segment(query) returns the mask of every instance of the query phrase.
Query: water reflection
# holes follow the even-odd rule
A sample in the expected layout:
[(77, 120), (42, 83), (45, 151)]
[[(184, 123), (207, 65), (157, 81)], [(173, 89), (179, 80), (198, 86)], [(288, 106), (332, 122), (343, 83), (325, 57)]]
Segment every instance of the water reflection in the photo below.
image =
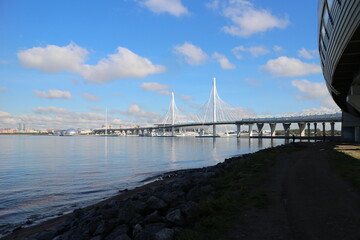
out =
[[(42, 212), (48, 216), (53, 216), (66, 209), (82, 206), (93, 202), (115, 193), (120, 189), (137, 186), (140, 180), (158, 173), (179, 169), (204, 167), (218, 163), (229, 157), (242, 154), (283, 143), (283, 140), (273, 139), (228, 138), (158, 137), (71, 137), (49, 136), (0, 136), (0, 204), (6, 215), (0, 218), (0, 225), (25, 221), (28, 217)], [(39, 219), (45, 215), (39, 215)]]

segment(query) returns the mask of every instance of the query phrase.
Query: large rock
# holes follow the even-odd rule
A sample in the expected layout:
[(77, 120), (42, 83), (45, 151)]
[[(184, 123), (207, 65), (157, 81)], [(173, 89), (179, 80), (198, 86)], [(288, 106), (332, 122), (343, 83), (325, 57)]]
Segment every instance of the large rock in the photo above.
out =
[(154, 239), (153, 234), (147, 231), (143, 231), (139, 233), (134, 236), (134, 240), (152, 240)]
[(157, 197), (153, 196), (151, 196), (147, 201), (146, 203), (148, 208), (153, 210), (157, 210), (167, 207), (167, 204), (161, 199)]
[(161, 230), (155, 234), (155, 240), (173, 240), (174, 238), (174, 230), (173, 230), (169, 228), (165, 228)]
[(106, 240), (112, 240), (120, 238), (121, 236), (126, 237), (124, 236), (122, 235), (126, 235), (127, 237), (128, 230), (129, 232), (129, 227), (126, 225), (121, 225), (117, 227), (109, 234), (107, 236), (105, 239)]
[(153, 212), (144, 218), (144, 222), (147, 223), (153, 223), (161, 221), (161, 217), (158, 210), (157, 210)]
[(167, 213), (165, 218), (166, 218), (167, 221), (176, 225), (180, 225), (180, 226), (184, 224), (184, 219), (183, 215), (179, 209), (174, 209), (176, 210), (171, 210)]
[(195, 202), (191, 201), (187, 202), (186, 202), (182, 204), (181, 204), (180, 208), (182, 213), (185, 215), (186, 219), (191, 221), (197, 214), (198, 206), (199, 205)]
[(132, 240), (127, 234), (123, 234), (119, 236), (111, 240)]
[(154, 233), (158, 232), (159, 231), (164, 228), (166, 228), (166, 224), (162, 222), (157, 222), (159, 223), (153, 223), (145, 225), (144, 229), (149, 232)]

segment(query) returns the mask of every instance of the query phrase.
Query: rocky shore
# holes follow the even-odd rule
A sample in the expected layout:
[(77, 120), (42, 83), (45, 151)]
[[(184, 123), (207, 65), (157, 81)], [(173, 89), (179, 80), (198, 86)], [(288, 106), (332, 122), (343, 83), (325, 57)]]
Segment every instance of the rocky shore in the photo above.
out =
[(199, 169), (182, 170), (168, 173), (158, 177), (156, 181), (133, 190), (125, 190), (117, 196), (92, 206), (82, 209), (76, 209), (72, 213), (57, 219), (33, 227), (22, 229), (18, 229), (4, 239), (68, 240), (72, 239), (76, 240), (87, 239), (98, 240), (102, 239), (109, 240), (127, 240), (131, 239), (138, 240), (152, 239), (157, 240), (172, 240), (185, 227), (191, 226), (198, 216), (199, 212), (199, 202), (204, 196), (215, 198), (221, 194), (220, 190), (215, 188), (212, 184), (213, 180), (223, 175), (233, 168), (234, 163), (238, 164), (248, 157), (244, 155), (227, 159), (223, 162), (216, 165)]
[[(132, 190), (124, 190), (116, 196), (91, 206), (73, 211), (73, 213), (48, 221), (33, 227), (19, 229), (2, 239), (45, 240), (68, 240), (72, 239), (111, 240), (154, 240), (245, 239), (249, 240), (270, 239), (360, 239), (360, 212), (359, 175), (360, 163), (359, 146), (317, 142), (289, 144), (266, 149), (253, 153), (227, 159), (215, 166), (171, 172), (160, 176), (152, 182)], [(348, 149), (357, 158), (353, 158), (338, 151)], [(353, 186), (343, 179), (340, 175), (351, 181)]]

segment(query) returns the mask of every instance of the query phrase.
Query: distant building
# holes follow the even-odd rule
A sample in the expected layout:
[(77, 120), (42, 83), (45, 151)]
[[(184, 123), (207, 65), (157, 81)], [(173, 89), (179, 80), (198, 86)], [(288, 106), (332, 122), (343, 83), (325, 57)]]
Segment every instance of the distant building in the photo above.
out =
[(13, 129), (8, 128), (4, 129), (0, 129), (0, 134), (10, 134), (17, 133), (20, 131), (17, 129)]
[(319, 52), (324, 76), (329, 92), (336, 103), (341, 109), (343, 113), (342, 130), (342, 139), (346, 141), (353, 141), (360, 142), (360, 0), (319, 0), (318, 16), (319, 28)]

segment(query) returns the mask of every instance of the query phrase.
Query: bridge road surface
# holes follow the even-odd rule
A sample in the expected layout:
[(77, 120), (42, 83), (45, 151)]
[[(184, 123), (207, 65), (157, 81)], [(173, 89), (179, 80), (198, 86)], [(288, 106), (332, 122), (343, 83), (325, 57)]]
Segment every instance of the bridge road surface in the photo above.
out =
[(284, 153), (278, 156), (275, 166), (269, 170), (265, 178), (264, 184), (261, 188), (270, 196), (271, 204), (267, 209), (251, 209), (243, 212), (230, 231), (221, 239), (248, 239), (252, 240), (259, 239), (277, 240), (281, 239), (308, 240), (336, 240), (343, 239), (360, 240), (360, 194), (334, 172), (330, 168), (328, 161), (332, 144), (317, 143), (308, 145), (307, 149), (291, 153)]

